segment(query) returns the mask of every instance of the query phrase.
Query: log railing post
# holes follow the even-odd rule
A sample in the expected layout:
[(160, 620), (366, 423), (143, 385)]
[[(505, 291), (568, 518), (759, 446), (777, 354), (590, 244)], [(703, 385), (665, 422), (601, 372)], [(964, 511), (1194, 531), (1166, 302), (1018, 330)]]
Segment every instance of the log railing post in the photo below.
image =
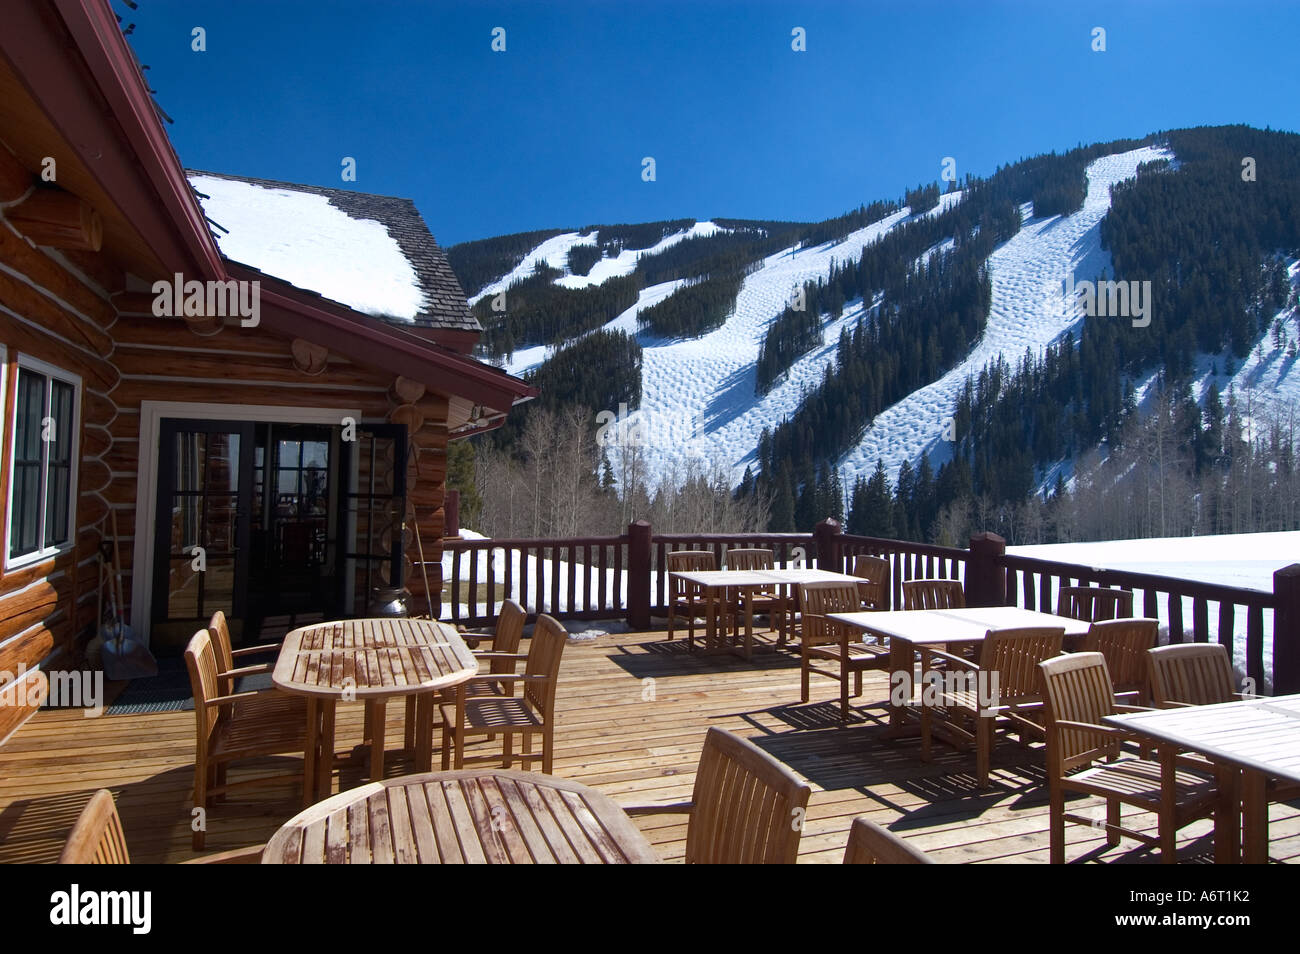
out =
[(444, 503), (444, 536), (450, 538), (460, 536), (459, 513), (460, 492), (454, 489), (446, 489)]
[(1275, 571), (1273, 576), (1275, 598), (1272, 667), (1272, 694), (1277, 695), (1300, 693), (1300, 564), (1292, 564)]
[(627, 624), (630, 628), (637, 631), (647, 631), (651, 625), (650, 609), (651, 605), (652, 533), (650, 522), (639, 519), (628, 526)]
[(840, 554), (840, 542), (839, 538), (842, 534), (842, 528), (839, 522), (834, 519), (828, 517), (816, 525), (813, 532), (818, 568), (835, 572), (843, 572), (842, 562)]
[(973, 607), (1001, 606), (1006, 604), (1006, 571), (1000, 560), (1005, 555), (1005, 539), (992, 532), (982, 532), (970, 538), (965, 580), (965, 597), (967, 605)]

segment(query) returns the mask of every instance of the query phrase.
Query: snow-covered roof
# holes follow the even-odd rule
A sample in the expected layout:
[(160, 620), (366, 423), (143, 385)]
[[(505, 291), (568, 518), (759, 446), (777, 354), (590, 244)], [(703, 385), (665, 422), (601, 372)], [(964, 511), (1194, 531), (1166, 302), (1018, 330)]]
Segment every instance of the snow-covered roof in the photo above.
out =
[(473, 331), (481, 330), (445, 257), (411, 200), (350, 191), (190, 170), (186, 173), (209, 219), (221, 227), (213, 231), (224, 256), (356, 310), (389, 321), (431, 327)]

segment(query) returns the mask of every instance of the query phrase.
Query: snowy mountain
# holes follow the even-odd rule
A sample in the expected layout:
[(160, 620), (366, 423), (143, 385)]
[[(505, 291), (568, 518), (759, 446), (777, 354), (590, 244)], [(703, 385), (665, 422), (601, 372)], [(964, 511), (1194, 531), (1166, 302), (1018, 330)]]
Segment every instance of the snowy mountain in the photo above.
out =
[[(1182, 282), (1180, 261), (1167, 250), (1155, 250), (1141, 273), (1134, 271), (1133, 207), (1149, 216), (1171, 215), (1184, 230), (1191, 225), (1195, 202), (1150, 210), (1157, 175), (1181, 185), (1216, 173), (1207, 150), (1263, 139), (1294, 161), (1296, 136), (1237, 127), (1218, 127), (1076, 150), (1014, 163), (987, 180), (968, 180), (918, 216), (902, 204), (884, 204), (879, 218), (836, 231), (791, 232), (788, 245), (747, 262), (726, 319), (694, 336), (666, 338), (649, 331), (640, 318), (645, 310), (678, 296), (700, 279), (688, 276), (636, 286), (634, 303), (610, 313), (602, 326), (539, 344), (531, 342), (498, 360), (513, 373), (535, 372), (552, 356), (597, 331), (625, 333), (640, 345), (640, 404), (625, 418), (640, 447), (647, 485), (682, 475), (692, 463), (728, 468), (736, 485), (748, 467), (760, 471), (760, 441), (804, 412), (801, 427), (819, 427), (806, 413), (820, 386), (841, 368), (841, 333), (869, 328), (911, 306), (899, 289), (937, 281), (983, 229), (998, 239), (979, 267), (991, 288), (983, 321), (932, 378), (871, 408), (859, 430), (814, 464), (818, 471), (833, 463), (845, 493), (882, 463), (892, 482), (905, 463), (915, 469), (925, 457), (935, 472), (953, 457), (954, 416), (963, 389), (999, 358), (1014, 369), (1027, 353), (1041, 360), (1045, 348), (1080, 339), (1085, 321), (1085, 299), (1068, 300), (1067, 293), (1082, 284), (1126, 274), (1159, 275), (1173, 261), (1174, 275), (1162, 275), (1167, 289), (1196, 300), (1196, 285)], [(1229, 301), (1248, 317), (1232, 320), (1232, 343), (1196, 348), (1194, 337), (1210, 339), (1221, 332), (1177, 328), (1182, 309), (1166, 308), (1151, 336), (1127, 338), (1106, 389), (1129, 388), (1137, 405), (1144, 408), (1173, 361), (1190, 365), (1179, 373), (1198, 403), (1232, 391), (1245, 426), (1286, 415), (1300, 397), (1294, 288), (1300, 284), (1293, 211), (1285, 206), (1272, 214), (1282, 220), (1269, 240), (1291, 290), (1274, 288), (1271, 294), (1282, 306), (1261, 312), (1258, 301)], [(698, 221), (641, 243), (609, 247), (584, 276), (568, 267), (573, 248), (605, 244), (597, 227), (551, 235), (522, 254), (513, 268), (475, 291), (469, 301), (481, 302), (544, 272), (559, 289), (596, 289), (615, 278), (636, 277), (655, 256), (682, 243), (729, 232), (732, 220)], [(860, 292), (819, 315), (822, 344), (805, 345), (767, 391), (757, 386), (756, 363), (768, 337), (803, 287), (830, 286), (861, 261)], [(1117, 193), (1146, 171), (1147, 191), (1127, 195), (1126, 218), (1114, 226), (1129, 258), (1117, 266), (1103, 239)], [(866, 252), (884, 248), (907, 260), (893, 263), (892, 294), (865, 284)], [(1076, 446), (1064, 460), (1037, 460), (1035, 483), (1040, 489), (1073, 472), (1074, 456), (1090, 449)], [(929, 247), (901, 240), (919, 223), (943, 221), (945, 232)], [(1172, 141), (1183, 142), (1193, 155), (1190, 174)], [(970, 220), (943, 218), (972, 202)], [(1141, 220), (1149, 245), (1153, 220)], [(803, 236), (826, 234), (833, 240), (813, 242)], [(796, 495), (812, 474), (796, 478)], [(1215, 294), (1232, 296), (1221, 281)], [(620, 459), (610, 455), (616, 478)]]

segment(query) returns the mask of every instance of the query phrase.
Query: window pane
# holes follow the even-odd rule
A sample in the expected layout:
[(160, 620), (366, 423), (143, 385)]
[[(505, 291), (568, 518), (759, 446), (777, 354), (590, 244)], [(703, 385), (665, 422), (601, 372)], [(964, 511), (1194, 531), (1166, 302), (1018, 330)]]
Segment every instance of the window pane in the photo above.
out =
[(12, 479), (10, 517), (11, 537), (10, 556), (15, 557), (34, 552), (40, 547), (40, 524), (42, 451), (41, 424), (45, 405), (46, 378), (20, 367), (15, 397), (14, 468)]
[(51, 417), (48, 470), (46, 481), (46, 525), (44, 543), (46, 547), (63, 545), (69, 542), (71, 534), (71, 463), (74, 441), (73, 428), (75, 388), (65, 382), (54, 380), (52, 384), (50, 411)]

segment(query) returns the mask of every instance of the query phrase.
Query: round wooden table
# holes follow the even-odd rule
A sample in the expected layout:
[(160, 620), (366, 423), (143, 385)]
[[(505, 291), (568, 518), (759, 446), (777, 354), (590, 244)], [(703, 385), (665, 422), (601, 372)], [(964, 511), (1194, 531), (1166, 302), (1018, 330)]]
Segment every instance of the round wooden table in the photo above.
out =
[(261, 861), (270, 864), (323, 863), (350, 864), (387, 863), (657, 863), (661, 860), (624, 811), (608, 797), (579, 783), (535, 773), (489, 769), (427, 773), (374, 782), (332, 797), (297, 814), (270, 839)]
[(311, 805), (330, 793), (334, 753), (335, 710), (338, 702), (364, 701), (371, 758), (370, 778), (382, 779), (386, 704), (393, 697), (416, 696), (415, 760), (418, 770), (432, 768), (432, 708), (436, 692), (464, 683), (478, 673), (478, 661), (454, 627), (436, 621), (396, 618), (342, 620), (311, 625), (291, 631), (284, 640), (272, 674), (273, 685), (286, 692), (307, 697), (308, 734), (304, 780), (304, 805)]

